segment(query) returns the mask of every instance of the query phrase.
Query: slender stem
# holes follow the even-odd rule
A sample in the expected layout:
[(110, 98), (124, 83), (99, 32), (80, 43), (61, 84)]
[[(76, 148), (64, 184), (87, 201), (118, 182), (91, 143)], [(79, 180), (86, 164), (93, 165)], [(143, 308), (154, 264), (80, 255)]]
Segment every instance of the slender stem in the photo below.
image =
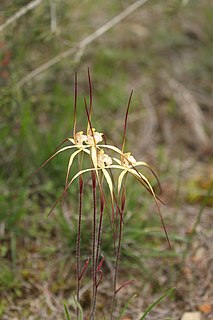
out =
[(90, 124), (91, 123), (92, 111), (93, 96), (92, 87), (92, 83), (90, 74), (90, 70), (88, 66), (87, 70), (88, 72), (88, 78), (89, 88), (89, 92), (90, 102), (89, 106), (88, 119), (89, 117), (87, 128), (87, 134), (89, 131), (89, 129), (92, 130)]
[(93, 320), (94, 318), (95, 313), (97, 298), (97, 292), (99, 283), (97, 283), (97, 270), (99, 257), (100, 251), (101, 236), (103, 219), (104, 204), (104, 200), (103, 195), (100, 191), (100, 215), (98, 228), (97, 241), (96, 249), (95, 262), (95, 269), (94, 273), (95, 277), (95, 284), (93, 298), (92, 304), (90, 318), (88, 319)]
[(119, 213), (119, 209), (117, 204), (116, 209), (116, 218), (114, 222), (113, 229), (114, 235), (113, 233), (114, 241), (114, 252), (116, 256), (116, 245), (118, 234), (118, 227)]
[(96, 263), (95, 258), (96, 240), (96, 177), (94, 172), (92, 172), (92, 180), (93, 198), (93, 222), (92, 241), (92, 279), (93, 283), (92, 300), (92, 305), (94, 300), (95, 294), (96, 276)]
[[(83, 195), (83, 180), (81, 175), (79, 178), (79, 203), (78, 222), (77, 238), (76, 245), (76, 283), (77, 281), (76, 290), (76, 298), (78, 303), (80, 303), (80, 291), (81, 273), (80, 261), (81, 253), (80, 247), (81, 241), (81, 231), (82, 213)], [(77, 320), (79, 319), (79, 309), (77, 306), (76, 312)]]
[(101, 208), (100, 212), (100, 216), (98, 230), (97, 242), (96, 255), (96, 267), (97, 269), (99, 256), (100, 250), (101, 234), (102, 229), (103, 215), (103, 211), (104, 207), (103, 202), (105, 200), (103, 200), (102, 196), (100, 196)]
[(73, 137), (75, 140), (76, 132), (76, 119), (77, 103), (78, 90), (77, 77), (77, 73), (75, 73), (74, 86), (74, 117), (73, 132)]
[(130, 94), (128, 102), (125, 116), (124, 129), (123, 137), (122, 146), (122, 153), (124, 153), (124, 149), (125, 145), (126, 137), (127, 124), (129, 109), (131, 100), (133, 93), (133, 89)]
[(117, 289), (117, 279), (118, 275), (119, 261), (121, 249), (122, 236), (123, 226), (123, 216), (125, 205), (125, 194), (124, 189), (122, 194), (121, 201), (121, 211), (119, 217), (119, 225), (118, 242), (117, 247), (114, 273), (113, 284), (113, 294), (111, 307), (110, 320), (114, 319), (113, 318), (113, 313), (115, 308)]

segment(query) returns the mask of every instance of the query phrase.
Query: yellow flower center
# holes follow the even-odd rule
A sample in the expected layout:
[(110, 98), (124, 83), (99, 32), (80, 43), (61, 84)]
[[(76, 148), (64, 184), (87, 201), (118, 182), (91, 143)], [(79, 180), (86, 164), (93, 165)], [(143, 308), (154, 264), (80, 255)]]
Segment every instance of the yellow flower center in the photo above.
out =
[(79, 145), (83, 145), (83, 143), (87, 141), (87, 136), (83, 134), (83, 131), (79, 131), (81, 132), (76, 133), (75, 137), (74, 141), (75, 139), (75, 144)]
[(102, 133), (96, 132), (96, 131), (93, 127), (92, 129), (92, 133), (90, 129), (88, 132), (87, 137), (87, 142), (89, 145), (93, 145), (97, 144), (103, 140), (102, 136), (104, 134)]
[(133, 163), (133, 166), (135, 162), (136, 164), (136, 159), (132, 156), (130, 152), (126, 153), (124, 153), (121, 157), (121, 164), (126, 167), (128, 168), (132, 166)]
[(97, 163), (98, 161), (98, 166), (102, 168), (104, 168), (106, 166), (110, 166), (112, 163), (112, 159), (109, 155), (105, 154), (103, 150), (102, 149), (98, 152)]

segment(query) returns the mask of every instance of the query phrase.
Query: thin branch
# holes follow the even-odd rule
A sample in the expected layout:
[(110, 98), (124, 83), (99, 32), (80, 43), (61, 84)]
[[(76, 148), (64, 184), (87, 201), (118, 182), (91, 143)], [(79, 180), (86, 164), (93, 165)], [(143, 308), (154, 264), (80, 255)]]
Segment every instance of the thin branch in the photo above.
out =
[(142, 103), (144, 108), (145, 107), (146, 108), (147, 116), (144, 128), (142, 132), (140, 132), (140, 135), (143, 136), (143, 140), (141, 139), (140, 139), (142, 143), (141, 142), (141, 147), (145, 149), (146, 148), (152, 144), (154, 139), (153, 138), (156, 132), (156, 129), (158, 124), (158, 120), (155, 108), (151, 100), (150, 94), (144, 93), (143, 94), (141, 97)]
[(115, 26), (122, 21), (132, 13), (147, 2), (149, 0), (137, 0), (132, 4), (125, 9), (120, 13), (109, 21), (81, 41), (76, 46), (69, 49), (61, 53), (32, 71), (20, 80), (17, 85), (20, 87), (40, 74), (61, 61), (61, 60), (66, 58), (80, 50), (80, 51), (84, 50), (87, 46)]
[(56, 3), (56, 2), (52, 0), (49, 1), (50, 8), (50, 12), (51, 24), (50, 22), (51, 28), (51, 32), (55, 34), (59, 33), (58, 32), (57, 14)]
[(12, 16), (5, 21), (5, 23), (0, 26), (0, 32), (2, 31), (8, 26), (13, 23), (28, 12), (36, 7), (40, 4), (41, 4), (42, 0), (33, 0), (35, 1), (31, 1), (30, 3), (23, 7)]
[(203, 147), (207, 146), (209, 144), (209, 140), (208, 136), (205, 131), (205, 122), (203, 116), (202, 111), (199, 105), (195, 99), (192, 93), (184, 85), (172, 78), (167, 78), (167, 83), (177, 104), (181, 110), (189, 127), (190, 128), (194, 138), (193, 140), (200, 146)]

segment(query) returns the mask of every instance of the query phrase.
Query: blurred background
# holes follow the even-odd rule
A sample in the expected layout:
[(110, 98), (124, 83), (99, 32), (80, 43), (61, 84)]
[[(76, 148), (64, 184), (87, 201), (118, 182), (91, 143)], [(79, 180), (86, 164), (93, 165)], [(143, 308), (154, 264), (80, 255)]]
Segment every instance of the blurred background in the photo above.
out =
[[(175, 294), (150, 313), (149, 319), (179, 319), (187, 311), (198, 311), (207, 319), (212, 320), (213, 304), (212, 228), (213, 151), (212, 139), (213, 125), (213, 60), (213, 4), (211, 0), (194, 1), (166, 0), (140, 2), (137, 8), (129, 15), (134, 1), (125, 0), (105, 1), (84, 0), (80, 1), (57, 0), (23, 1), (1, 0), (0, 7), (0, 195), (0, 319), (64, 319), (63, 303), (66, 302), (71, 311), (70, 299), (75, 289), (75, 255), (77, 192), (77, 185), (73, 185), (63, 207), (58, 206), (50, 217), (46, 217), (54, 202), (63, 190), (68, 154), (57, 157), (30, 180), (28, 178), (49, 156), (56, 147), (64, 138), (72, 136), (73, 114), (73, 74), (77, 70), (79, 83), (78, 129), (86, 128), (86, 120), (83, 97), (88, 95), (87, 66), (91, 71), (94, 103), (93, 116), (93, 126), (106, 135), (108, 142), (121, 147), (125, 111), (130, 91), (134, 89), (127, 129), (127, 148), (139, 160), (148, 162), (156, 171), (162, 186), (161, 198), (167, 204), (161, 208), (173, 250), (169, 250), (155, 206), (149, 194), (141, 190), (140, 186), (128, 179), (127, 203), (120, 268), (119, 281), (134, 280), (132, 284), (119, 292), (117, 307), (117, 314), (133, 294), (137, 295), (130, 303), (122, 319), (137, 319), (145, 308), (170, 287), (176, 286)], [(105, 257), (104, 276), (97, 305), (98, 319), (107, 319), (112, 265), (112, 237), (110, 227), (106, 220), (103, 233), (102, 252)], [(91, 222), (90, 214), (91, 206), (88, 200), (85, 205), (86, 214), (83, 221), (82, 253), (85, 260), (88, 254)], [(83, 287), (82, 305), (85, 311), (89, 306), (89, 292), (87, 285), (89, 280), (85, 277)], [(101, 35), (95, 39), (98, 29)], [(112, 24), (106, 26), (109, 20)]]

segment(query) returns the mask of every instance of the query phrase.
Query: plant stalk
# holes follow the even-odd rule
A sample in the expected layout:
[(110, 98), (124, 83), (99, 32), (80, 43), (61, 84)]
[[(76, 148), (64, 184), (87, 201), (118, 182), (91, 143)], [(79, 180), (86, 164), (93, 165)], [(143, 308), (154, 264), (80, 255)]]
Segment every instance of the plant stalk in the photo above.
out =
[[(78, 228), (77, 232), (76, 251), (76, 283), (77, 281), (76, 290), (76, 295), (77, 303), (80, 303), (80, 291), (81, 273), (80, 261), (81, 255), (80, 245), (81, 243), (81, 231), (82, 213), (83, 195), (83, 180), (81, 175), (79, 178), (79, 200), (78, 219)], [(77, 320), (79, 319), (79, 309), (77, 305), (76, 314)]]
[(94, 277), (95, 282), (93, 298), (90, 317), (89, 320), (94, 320), (96, 306), (97, 298), (97, 293), (98, 287), (100, 283), (101, 282), (97, 283), (97, 270), (99, 257), (100, 251), (101, 236), (103, 219), (104, 203), (104, 198), (102, 192), (100, 190), (100, 215), (98, 228), (97, 241), (95, 259), (95, 268), (94, 273), (95, 279)]
[(114, 319), (113, 318), (113, 313), (115, 308), (117, 289), (117, 279), (118, 275), (119, 261), (121, 249), (122, 234), (123, 228), (123, 216), (125, 205), (125, 199), (126, 199), (124, 190), (123, 189), (121, 200), (121, 208), (119, 216), (119, 226), (118, 241), (116, 255), (115, 265), (113, 283), (113, 294), (111, 306), (110, 320)]
[(92, 305), (93, 305), (95, 297), (96, 276), (96, 261), (95, 257), (96, 245), (96, 177), (94, 172), (91, 173), (92, 178), (92, 182), (93, 200), (93, 221), (92, 240), (92, 279), (93, 283), (92, 296)]

